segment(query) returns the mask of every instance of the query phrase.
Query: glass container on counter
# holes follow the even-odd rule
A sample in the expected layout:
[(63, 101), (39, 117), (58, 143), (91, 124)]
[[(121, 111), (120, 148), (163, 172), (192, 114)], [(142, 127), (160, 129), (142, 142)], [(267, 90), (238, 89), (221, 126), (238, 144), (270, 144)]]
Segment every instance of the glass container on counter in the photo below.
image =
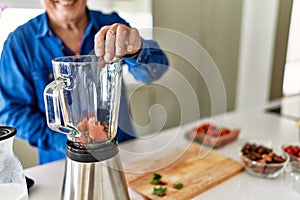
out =
[(28, 200), (28, 193), (25, 176), (24, 177), (23, 168), (19, 160), (15, 155), (13, 151), (13, 142), (14, 136), (17, 132), (15, 128), (6, 126), (0, 126), (0, 195), (1, 199), (10, 200)]

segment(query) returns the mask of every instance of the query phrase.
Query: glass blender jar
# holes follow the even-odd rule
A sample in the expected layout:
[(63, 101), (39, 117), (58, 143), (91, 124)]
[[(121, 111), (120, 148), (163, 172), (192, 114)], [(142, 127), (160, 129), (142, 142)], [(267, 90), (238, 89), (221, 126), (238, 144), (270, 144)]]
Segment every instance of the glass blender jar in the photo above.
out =
[(121, 60), (116, 59), (109, 63), (104, 62), (101, 58), (93, 55), (78, 55), (74, 56), (56, 58), (52, 61), (55, 80), (45, 87), (44, 96), (47, 121), (49, 127), (54, 130), (66, 134), (68, 139), (66, 152), (67, 156), (66, 161), (64, 182), (62, 192), (62, 199), (129, 199), (127, 187), (118, 152), (118, 146), (116, 136), (118, 121), (122, 79)]

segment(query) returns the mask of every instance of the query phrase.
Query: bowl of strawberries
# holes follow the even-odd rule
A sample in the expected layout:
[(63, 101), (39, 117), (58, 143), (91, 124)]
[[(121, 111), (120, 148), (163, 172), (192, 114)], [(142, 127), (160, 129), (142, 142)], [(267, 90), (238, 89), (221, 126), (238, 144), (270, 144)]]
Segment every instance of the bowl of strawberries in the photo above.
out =
[(298, 143), (286, 143), (282, 145), (283, 152), (284, 151), (290, 158), (290, 162), (293, 168), (298, 171), (300, 172), (300, 144)]
[(200, 124), (192, 129), (192, 130), (188, 131), (186, 135), (188, 139), (192, 140), (199, 143), (215, 148), (219, 148), (227, 144), (236, 140), (239, 134), (240, 130), (237, 128), (220, 127), (214, 124), (206, 122), (207, 123), (204, 123)]

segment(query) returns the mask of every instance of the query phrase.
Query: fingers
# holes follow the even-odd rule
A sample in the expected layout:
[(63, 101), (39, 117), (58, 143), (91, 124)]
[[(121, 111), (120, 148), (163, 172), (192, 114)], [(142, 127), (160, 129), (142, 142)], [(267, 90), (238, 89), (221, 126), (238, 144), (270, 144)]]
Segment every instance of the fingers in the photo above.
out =
[(110, 27), (109, 26), (105, 26), (103, 27), (99, 30), (95, 36), (94, 42), (95, 46), (94, 45), (95, 53), (96, 55), (100, 57), (103, 57), (105, 53), (105, 42), (106, 34)]
[(112, 24), (114, 25), (110, 26), (109, 30), (107, 31), (105, 43), (105, 49), (104, 60), (107, 61), (112, 61), (115, 55), (115, 48), (116, 32), (117, 29), (119, 24)]
[(127, 54), (134, 54), (138, 52), (141, 47), (141, 39), (139, 35), (138, 30), (134, 28), (130, 29), (129, 33), (127, 49)]
[(95, 51), (96, 55), (102, 57), (107, 63), (113, 60), (114, 56), (122, 57), (123, 56), (136, 53), (138, 52), (142, 44), (141, 38), (137, 29), (126, 26), (122, 24), (116, 23), (110, 26), (105, 26), (99, 30), (99, 31), (95, 36)]
[(115, 46), (116, 44), (116, 56), (121, 57), (125, 55), (126, 53), (126, 41), (127, 33), (129, 29), (128, 27), (124, 26), (118, 26), (117, 30), (116, 41)]

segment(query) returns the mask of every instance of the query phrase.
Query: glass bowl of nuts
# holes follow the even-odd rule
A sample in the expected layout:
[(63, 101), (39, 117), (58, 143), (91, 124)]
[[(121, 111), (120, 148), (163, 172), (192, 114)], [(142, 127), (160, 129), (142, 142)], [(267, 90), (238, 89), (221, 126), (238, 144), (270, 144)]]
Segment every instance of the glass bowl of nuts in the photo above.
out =
[(252, 175), (259, 177), (268, 178), (275, 178), (282, 174), (289, 160), (288, 156), (284, 154), (280, 154), (275, 152), (270, 145), (265, 143), (261, 141), (248, 141), (250, 142), (245, 142), (242, 146), (240, 150), (240, 158), (245, 168), (245, 171)]
[(300, 172), (300, 144), (298, 143), (285, 143), (282, 145), (282, 149), (289, 157), (289, 161), (292, 167), (299, 172)]

